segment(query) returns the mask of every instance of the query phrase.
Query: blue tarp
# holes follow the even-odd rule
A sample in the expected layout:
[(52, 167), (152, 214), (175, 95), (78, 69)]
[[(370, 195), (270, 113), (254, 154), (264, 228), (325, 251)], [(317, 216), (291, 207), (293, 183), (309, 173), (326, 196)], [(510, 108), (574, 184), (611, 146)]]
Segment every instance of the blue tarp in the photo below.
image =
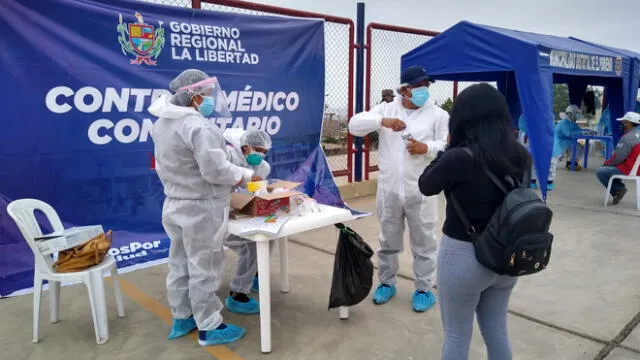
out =
[(422, 65), (436, 79), (466, 81), (496, 81), (500, 90), (507, 99), (513, 119), (517, 119), (523, 112), (527, 122), (526, 126), (536, 170), (541, 186), (542, 195), (546, 200), (546, 185), (553, 146), (553, 83), (568, 83), (573, 94), (582, 94), (588, 84), (605, 86), (613, 118), (621, 116), (626, 109), (631, 109), (634, 98), (630, 99), (630, 85), (631, 59), (629, 55), (573, 39), (498, 28), (463, 21), (459, 23), (422, 45), (402, 56), (402, 69), (412, 65)]
[(257, 16), (156, 5), (136, 1), (86, 0), (0, 0), (0, 96), (3, 110), (0, 122), (0, 297), (32, 287), (34, 256), (6, 211), (8, 202), (21, 198), (38, 198), (55, 207), (66, 226), (97, 224), (114, 231), (114, 242), (110, 252), (121, 269), (134, 269), (159, 262), (168, 256), (169, 242), (160, 223), (164, 192), (153, 165), (153, 144), (150, 130), (155, 119), (147, 110), (153, 100), (166, 93), (169, 82), (184, 69), (196, 68), (217, 76), (226, 95), (233, 117), (209, 119), (220, 128), (263, 129), (273, 137), (273, 147), (267, 158), (272, 167), (271, 177), (304, 183), (304, 191), (323, 204), (345, 207), (320, 145), (325, 87), (325, 57), (324, 20), (285, 17)]

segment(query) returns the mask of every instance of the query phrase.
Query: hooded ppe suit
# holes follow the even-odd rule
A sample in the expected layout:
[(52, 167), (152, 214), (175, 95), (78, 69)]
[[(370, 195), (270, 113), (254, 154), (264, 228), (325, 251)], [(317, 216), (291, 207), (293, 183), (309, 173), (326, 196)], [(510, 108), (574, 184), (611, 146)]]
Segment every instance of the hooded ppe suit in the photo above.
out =
[[(415, 110), (406, 109), (402, 104), (402, 97), (397, 97), (394, 102), (378, 104), (369, 111), (358, 114), (352, 117), (349, 123), (349, 132), (355, 136), (363, 136), (374, 131), (379, 132), (378, 164), (379, 168), (376, 210), (381, 227), (379, 256), (379, 281), (385, 285), (395, 285), (398, 268), (398, 254), (403, 251), (403, 237), (406, 219), (408, 225), (411, 250), (413, 255), (413, 269), (415, 276), (415, 286), (417, 290), (428, 291), (432, 287), (435, 274), (435, 263), (437, 247), (435, 233), (436, 223), (438, 219), (439, 203), (437, 196), (426, 197), (421, 194), (418, 187), (418, 180), (424, 169), (446, 145), (448, 130), (449, 115), (431, 100), (426, 101), (425, 105)], [(406, 123), (408, 132), (418, 141), (428, 145), (428, 154), (410, 155), (400, 133), (381, 126), (382, 118), (397, 118)]]
[[(580, 135), (584, 132), (576, 123), (567, 118), (562, 118), (556, 125), (554, 131), (554, 143), (548, 178), (548, 181), (554, 181), (557, 175), (557, 171), (558, 165), (564, 153), (570, 149), (575, 139), (575, 137)], [(534, 176), (531, 178), (535, 179), (538, 178)], [(532, 172), (533, 175), (536, 172)]]
[[(238, 254), (238, 262), (235, 276), (231, 282), (231, 291), (244, 294), (248, 294), (251, 290), (253, 281), (257, 273), (257, 251), (255, 242), (235, 235), (229, 235), (224, 244)], [(242, 151), (243, 142), (246, 131), (238, 128), (234, 128), (225, 130), (224, 135), (230, 156), (230, 161), (234, 164), (254, 171), (254, 175), (259, 176), (266, 180), (270, 173), (271, 169), (269, 164), (264, 160), (257, 166), (252, 166), (248, 164)], [(271, 142), (266, 140), (256, 145), (266, 148), (271, 148)], [(274, 242), (269, 242), (272, 248)]]
[(222, 305), (216, 294), (223, 270), (223, 242), (227, 234), (231, 187), (242, 180), (248, 181), (253, 174), (252, 170), (233, 165), (229, 160), (222, 132), (191, 107), (185, 107), (188, 103), (182, 94), (172, 97), (164, 96), (155, 101), (149, 109), (150, 113), (160, 118), (153, 125), (152, 134), (158, 175), (164, 186), (165, 199), (162, 216), (163, 225), (171, 241), (167, 282), (168, 299), (174, 319), (186, 319), (193, 315), (198, 328), (205, 331), (216, 329), (223, 322), (220, 313)]
[(553, 157), (560, 157), (571, 148), (574, 141), (575, 141), (575, 137), (582, 135), (583, 131), (581, 127), (574, 122), (567, 118), (564, 118), (557, 123), (554, 130), (554, 138)]

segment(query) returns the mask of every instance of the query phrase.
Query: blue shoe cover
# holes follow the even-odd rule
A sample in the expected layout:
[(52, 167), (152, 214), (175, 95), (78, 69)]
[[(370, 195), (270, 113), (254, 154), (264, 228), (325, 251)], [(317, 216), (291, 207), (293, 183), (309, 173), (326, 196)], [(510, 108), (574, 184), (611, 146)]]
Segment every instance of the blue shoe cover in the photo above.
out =
[(420, 291), (416, 291), (413, 296), (412, 305), (413, 310), (417, 312), (424, 312), (428, 310), (436, 304), (436, 298), (431, 291), (424, 292)]
[(374, 304), (383, 304), (387, 302), (396, 295), (396, 289), (395, 285), (387, 286), (389, 285), (380, 284), (377, 288), (374, 294), (373, 299)]
[(538, 186), (536, 182), (532, 182), (530, 185), (530, 188), (533, 189), (537, 189), (538, 187)]
[(259, 291), (259, 280), (257, 275), (253, 280), (251, 291), (258, 293)]
[(234, 298), (230, 296), (225, 299), (225, 305), (230, 312), (241, 314), (259, 314), (259, 304), (255, 299), (250, 299), (249, 302), (244, 303), (233, 299)]
[(199, 331), (199, 341), (198, 341), (201, 346), (211, 346), (225, 344), (234, 342), (240, 339), (245, 335), (246, 331), (242, 328), (229, 324), (221, 324), (219, 327), (213, 330), (205, 331)]
[(547, 190), (554, 190), (555, 188), (554, 184), (552, 182), (551, 184), (547, 184)]
[(169, 340), (176, 339), (187, 335), (198, 327), (193, 317), (191, 317), (187, 319), (173, 319), (173, 323), (171, 331), (168, 337)]

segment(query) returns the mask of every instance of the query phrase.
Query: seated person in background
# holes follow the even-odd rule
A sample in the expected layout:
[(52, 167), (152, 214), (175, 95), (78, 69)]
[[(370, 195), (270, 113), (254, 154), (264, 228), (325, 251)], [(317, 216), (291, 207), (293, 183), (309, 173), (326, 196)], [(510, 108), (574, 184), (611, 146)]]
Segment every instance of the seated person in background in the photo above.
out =
[[(569, 153), (575, 137), (581, 135), (584, 131), (575, 123), (581, 116), (581, 109), (576, 105), (569, 105), (564, 113), (559, 114), (561, 119), (556, 125), (554, 131), (554, 141), (551, 162), (549, 172), (547, 190), (554, 190), (554, 183), (557, 173), (558, 164), (565, 153)], [(537, 186), (535, 169), (532, 169), (532, 188)], [(577, 172), (582, 169), (576, 161), (575, 168)], [(566, 167), (570, 170), (571, 161), (567, 159)]]
[[(606, 161), (597, 171), (597, 175), (598, 179), (606, 189), (608, 185), (609, 179), (614, 175), (639, 175), (630, 173), (640, 151), (640, 114), (633, 112), (627, 112), (624, 117), (616, 119), (621, 122), (624, 134), (618, 143), (612, 158)], [(614, 179), (610, 192), (613, 197), (613, 204), (618, 204), (626, 194), (627, 190), (624, 184), (618, 179)]]
[[(238, 254), (238, 259), (235, 275), (231, 282), (231, 295), (225, 299), (225, 305), (229, 311), (242, 314), (259, 314), (259, 303), (248, 296), (252, 289), (257, 291), (257, 256), (256, 245), (253, 241), (234, 235), (229, 235), (223, 244)], [(256, 175), (266, 180), (270, 173), (271, 167), (264, 159), (266, 153), (270, 150), (272, 143), (270, 136), (262, 130), (246, 130), (236, 128), (226, 130), (224, 134), (231, 163), (238, 166), (253, 170)]]

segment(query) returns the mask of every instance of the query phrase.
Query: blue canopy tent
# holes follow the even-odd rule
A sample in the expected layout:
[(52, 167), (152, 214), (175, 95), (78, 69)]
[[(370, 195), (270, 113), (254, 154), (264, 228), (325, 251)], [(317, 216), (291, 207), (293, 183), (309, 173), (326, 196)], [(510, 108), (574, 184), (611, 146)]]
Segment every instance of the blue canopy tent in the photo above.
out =
[(402, 56), (401, 66), (403, 70), (412, 65), (423, 65), (433, 78), (444, 80), (473, 81), (496, 81), (500, 90), (507, 99), (513, 119), (517, 119), (521, 113), (525, 114), (527, 131), (531, 143), (532, 153), (543, 197), (546, 199), (546, 187), (553, 145), (553, 83), (567, 83), (574, 89), (590, 84), (606, 86), (612, 118), (621, 117), (628, 101), (630, 57), (603, 48), (572, 39), (497, 28), (463, 21)]

